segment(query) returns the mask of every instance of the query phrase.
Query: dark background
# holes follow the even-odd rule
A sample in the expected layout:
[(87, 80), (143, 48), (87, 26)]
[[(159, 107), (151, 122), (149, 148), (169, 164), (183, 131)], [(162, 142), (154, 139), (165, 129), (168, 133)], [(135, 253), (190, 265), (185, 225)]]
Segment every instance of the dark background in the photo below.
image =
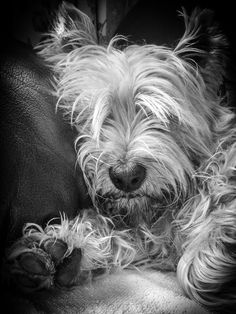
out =
[(182, 35), (184, 26), (181, 18), (179, 17), (177, 12), (183, 7), (190, 13), (195, 7), (212, 9), (215, 14), (215, 18), (218, 22), (222, 30), (228, 38), (235, 53), (236, 51), (236, 39), (235, 35), (236, 25), (235, 10), (233, 1), (210, 1), (192, 0), (174, 1), (166, 0), (162, 1), (144, 0), (140, 0), (134, 8), (123, 21), (122, 28), (125, 29), (127, 34), (133, 34), (135, 39), (140, 39), (145, 38), (148, 42), (152, 42), (155, 38), (158, 44), (165, 43), (170, 43), (178, 38)]
[[(109, 28), (112, 29), (112, 34), (117, 33), (113, 29), (117, 29), (118, 32), (123, 31), (126, 35), (130, 35), (134, 39), (142, 40), (144, 39), (148, 42), (165, 43), (169, 44), (181, 36), (183, 29), (183, 23), (176, 12), (184, 6), (189, 13), (194, 7), (207, 8), (212, 9), (215, 13), (216, 18), (219, 22), (223, 31), (226, 35), (231, 43), (232, 51), (236, 53), (236, 41), (235, 37), (236, 23), (234, 1), (210, 1), (192, 0), (174, 1), (166, 0), (162, 1), (154, 0), (107, 0), (107, 13), (108, 17), (112, 17)], [(53, 11), (56, 6), (60, 3), (60, 0), (7, 0), (1, 2), (0, 15), (1, 37), (10, 38), (11, 35), (17, 36), (31, 32), (27, 25), (27, 20), (35, 11), (38, 15), (37, 18), (33, 17), (33, 23), (38, 32), (46, 30), (49, 18), (48, 14), (50, 10)], [(98, 0), (87, 0), (87, 3), (95, 5), (100, 1)], [(120, 10), (113, 10), (112, 4), (117, 6)], [(121, 28), (116, 24), (122, 19)], [(80, 0), (74, 1), (70, 1), (79, 4)], [(128, 6), (129, 12), (127, 16), (126, 12)], [(45, 12), (45, 6), (47, 9)], [(126, 17), (122, 16), (126, 14)]]

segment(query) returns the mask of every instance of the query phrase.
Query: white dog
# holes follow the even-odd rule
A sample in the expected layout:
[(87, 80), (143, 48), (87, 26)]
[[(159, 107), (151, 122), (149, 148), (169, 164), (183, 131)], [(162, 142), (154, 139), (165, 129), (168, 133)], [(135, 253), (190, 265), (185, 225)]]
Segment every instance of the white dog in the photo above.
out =
[[(63, 5), (59, 11), (55, 26), (50, 35), (39, 47), (39, 53), (51, 67), (55, 77), (54, 82), (58, 108), (79, 132), (75, 144), (77, 152), (77, 164), (82, 170), (94, 208), (84, 211), (71, 222), (63, 214), (61, 224), (50, 223), (44, 231), (39, 225), (26, 224), (24, 235), (9, 251), (8, 262), (11, 274), (26, 274), (18, 258), (30, 251), (37, 258), (44, 262), (49, 272), (47, 278), (41, 281), (27, 272), (28, 279), (38, 280), (37, 288), (50, 287), (57, 283), (57, 266), (70, 259), (76, 249), (79, 255), (79, 265), (69, 284), (75, 284), (98, 269), (111, 270), (116, 267), (141, 266), (177, 271), (179, 282), (189, 297), (210, 308), (229, 310), (236, 306), (236, 184), (236, 141), (235, 116), (230, 108), (229, 97), (223, 90), (227, 62), (224, 51), (228, 43), (215, 24), (211, 24), (211, 12), (207, 10), (195, 10), (189, 18), (183, 11), (186, 29), (182, 37), (174, 49), (163, 46), (129, 44), (125, 37), (115, 37), (105, 46), (98, 45), (95, 30), (89, 18), (71, 6)], [(67, 245), (63, 253), (59, 258), (51, 248), (58, 243)]]

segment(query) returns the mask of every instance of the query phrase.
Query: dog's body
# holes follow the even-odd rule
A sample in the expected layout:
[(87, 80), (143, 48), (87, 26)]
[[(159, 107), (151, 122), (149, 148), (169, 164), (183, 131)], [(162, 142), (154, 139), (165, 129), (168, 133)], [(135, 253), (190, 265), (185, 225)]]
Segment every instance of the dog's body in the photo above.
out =
[[(125, 38), (115, 37), (106, 47), (98, 45), (92, 23), (79, 11), (71, 7), (62, 7), (56, 26), (49, 39), (40, 46), (40, 54), (54, 70), (58, 107), (78, 130), (76, 144), (78, 165), (82, 170), (95, 209), (86, 210), (72, 221), (62, 218), (62, 225), (49, 224), (45, 229), (28, 224), (24, 230), (25, 236), (11, 248), (8, 257), (9, 264), (14, 265), (12, 273), (23, 271), (17, 260), (24, 252), (24, 248), (39, 256), (40, 261), (46, 261), (50, 276), (36, 288), (53, 286), (58, 264), (65, 271), (62, 261), (74, 255), (79, 264), (65, 281), (60, 269), (59, 284), (72, 284), (82, 280), (86, 274), (99, 268), (108, 269), (133, 265), (151, 266), (163, 270), (176, 270), (181, 285), (188, 295), (204, 305), (214, 308), (232, 308), (236, 302), (235, 287), (236, 258), (235, 254), (236, 238), (236, 202), (235, 195), (236, 137), (235, 118), (226, 94), (223, 90), (226, 66), (224, 50), (228, 44), (215, 25), (210, 25), (210, 12), (195, 10), (189, 19), (184, 12), (186, 30), (182, 38), (174, 49), (152, 45), (128, 45)], [(57, 255), (52, 248), (57, 239), (62, 254)], [(65, 242), (68, 247), (62, 249)]]

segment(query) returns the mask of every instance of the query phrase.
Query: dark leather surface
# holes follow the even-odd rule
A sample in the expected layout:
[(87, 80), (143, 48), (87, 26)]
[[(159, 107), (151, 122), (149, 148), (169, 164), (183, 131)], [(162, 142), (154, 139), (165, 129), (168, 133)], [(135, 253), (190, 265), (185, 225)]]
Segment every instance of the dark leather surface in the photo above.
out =
[[(76, 158), (73, 143), (75, 135), (60, 113), (55, 113), (56, 100), (51, 94), (50, 73), (41, 60), (24, 44), (9, 40), (1, 46), (0, 57), (0, 146), (1, 153), (0, 172), (1, 183), (0, 194), (0, 227), (1, 261), (6, 247), (12, 244), (14, 240), (21, 236), (23, 225), (28, 222), (33, 222), (44, 225), (50, 218), (59, 217), (59, 212), (65, 212), (68, 217), (74, 217), (81, 208), (89, 207), (90, 203), (81, 172), (75, 165)], [(35, 307), (11, 288), (9, 292), (5, 286), (1, 286), (1, 303), (5, 313), (36, 313)]]
[(1, 49), (0, 66), (0, 113), (1, 123), (0, 127), (1, 167), (1, 198), (0, 225), (2, 248), (20, 236), (23, 224), (27, 222), (46, 223), (51, 217), (58, 217), (59, 212), (64, 212), (70, 217), (74, 216), (79, 209), (88, 205), (86, 192), (81, 172), (75, 169), (75, 154), (73, 146), (74, 135), (70, 126), (66, 124), (59, 112), (55, 114), (56, 99), (50, 95), (51, 86), (49, 82), (50, 74), (41, 61), (34, 55), (30, 49), (22, 44), (16, 43), (6, 45)]

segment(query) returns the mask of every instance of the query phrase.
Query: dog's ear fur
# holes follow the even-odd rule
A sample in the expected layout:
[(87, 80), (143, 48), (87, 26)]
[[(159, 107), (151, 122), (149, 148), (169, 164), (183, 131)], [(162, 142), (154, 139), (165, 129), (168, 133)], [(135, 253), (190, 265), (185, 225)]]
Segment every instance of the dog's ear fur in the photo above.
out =
[[(54, 27), (56, 35), (61, 44), (62, 48), (69, 50), (70, 46), (82, 46), (90, 44), (94, 44), (97, 43), (97, 39), (95, 27), (89, 17), (74, 6), (67, 2), (63, 2), (59, 8), (57, 15), (56, 22)], [(72, 49), (75, 47), (71, 47)]]
[(54, 56), (59, 56), (60, 54), (67, 53), (79, 47), (87, 45), (92, 45), (97, 44), (97, 39), (96, 30), (90, 18), (85, 14), (78, 9), (73, 5), (67, 2), (63, 2), (59, 7), (53, 20), (54, 20), (51, 31), (49, 33), (49, 37), (36, 47), (36, 49), (38, 48), (40, 54), (49, 59)]
[(184, 9), (181, 14), (184, 18), (185, 26), (185, 32), (174, 50), (181, 58), (192, 63), (192, 64), (197, 66), (204, 79), (212, 80), (208, 75), (222, 81), (224, 76), (227, 62), (227, 52), (228, 44), (226, 38), (221, 32), (216, 22), (214, 22), (214, 12), (207, 9), (201, 10), (197, 7), (189, 17)]

